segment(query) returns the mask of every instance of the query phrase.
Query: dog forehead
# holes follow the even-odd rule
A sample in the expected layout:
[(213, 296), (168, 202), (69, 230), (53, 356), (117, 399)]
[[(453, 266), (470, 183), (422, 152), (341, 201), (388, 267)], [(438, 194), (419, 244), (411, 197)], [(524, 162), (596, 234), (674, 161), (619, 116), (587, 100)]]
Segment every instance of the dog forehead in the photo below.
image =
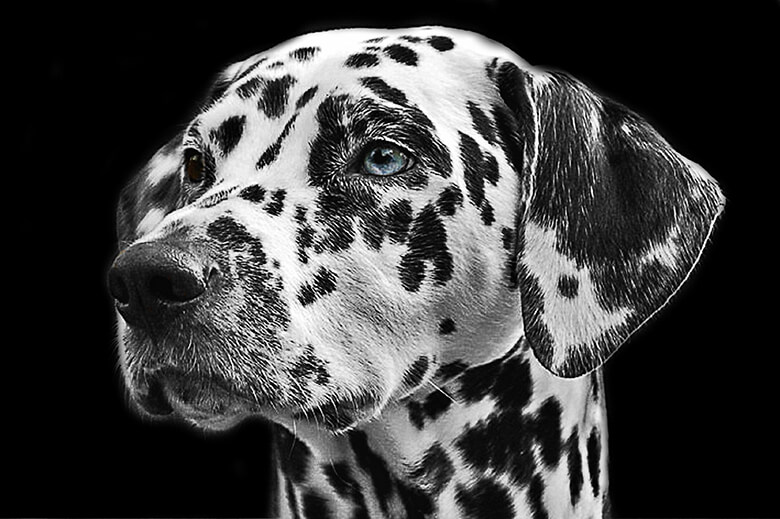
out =
[[(227, 68), (219, 77), (214, 88), (216, 94), (203, 119), (212, 127), (224, 120), (223, 114), (228, 114), (246, 101), (291, 91), (304, 92), (316, 87), (318, 94), (340, 92), (363, 95), (367, 90), (366, 78), (379, 78), (394, 89), (402, 92), (405, 98), (424, 110), (440, 111), (444, 115), (467, 94), (474, 101), (489, 94), (491, 83), (485, 68), (502, 60), (523, 61), (509, 49), (478, 34), (442, 27), (430, 26), (406, 29), (346, 29), (307, 34), (294, 38), (268, 50), (254, 55)], [(284, 114), (272, 107), (267, 113), (271, 119)], [(296, 108), (294, 101), (286, 106), (286, 112)]]

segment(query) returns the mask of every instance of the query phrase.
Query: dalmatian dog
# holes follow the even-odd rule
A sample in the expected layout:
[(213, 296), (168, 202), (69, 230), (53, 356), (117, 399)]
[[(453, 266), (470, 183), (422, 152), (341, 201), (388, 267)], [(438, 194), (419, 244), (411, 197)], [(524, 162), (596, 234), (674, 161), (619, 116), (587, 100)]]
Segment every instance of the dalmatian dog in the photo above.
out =
[(396, 30), (337, 30), (302, 36), (227, 67), (217, 78), (210, 94), (183, 131), (160, 149), (123, 190), (118, 205), (119, 253), (107, 276), (118, 314), (119, 355), (131, 401), (144, 416), (181, 418), (208, 430), (223, 430), (252, 415), (273, 422), (278, 483), (274, 493), (278, 516), (293, 518), (440, 517), (444, 518), (593, 517), (608, 512), (607, 433), (601, 364), (676, 293), (696, 263), (725, 201), (717, 185), (700, 166), (681, 156), (639, 116), (561, 72), (535, 69), (505, 47), (469, 32), (436, 27)]

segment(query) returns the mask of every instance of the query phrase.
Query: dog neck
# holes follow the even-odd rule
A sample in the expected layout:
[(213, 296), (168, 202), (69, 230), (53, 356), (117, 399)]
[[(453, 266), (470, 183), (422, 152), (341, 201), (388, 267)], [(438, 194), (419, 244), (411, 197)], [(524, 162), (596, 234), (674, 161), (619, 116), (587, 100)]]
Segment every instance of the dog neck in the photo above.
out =
[(294, 432), (278, 425), (275, 435), (278, 481), (277, 504), (281, 517), (348, 517), (353, 518), (394, 517), (573, 517), (601, 515), (606, 502), (606, 421), (601, 374), (597, 373), (571, 380), (555, 378), (540, 366), (527, 348), (519, 348), (510, 356), (478, 366), (452, 369), (410, 396), (387, 406), (378, 418), (337, 436), (304, 422), (297, 425)]

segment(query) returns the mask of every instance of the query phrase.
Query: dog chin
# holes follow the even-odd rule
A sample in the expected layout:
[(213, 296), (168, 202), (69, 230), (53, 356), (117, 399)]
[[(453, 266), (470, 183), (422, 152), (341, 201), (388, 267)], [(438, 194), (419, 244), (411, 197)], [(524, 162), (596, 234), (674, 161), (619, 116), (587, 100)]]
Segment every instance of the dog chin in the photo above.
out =
[(223, 382), (213, 378), (181, 373), (173, 370), (161, 370), (146, 376), (145, 389), (133, 391), (133, 399), (142, 414), (154, 418), (177, 418), (206, 430), (221, 431), (231, 428), (246, 418), (258, 414), (260, 405), (252, 400), (243, 396), (232, 390)]

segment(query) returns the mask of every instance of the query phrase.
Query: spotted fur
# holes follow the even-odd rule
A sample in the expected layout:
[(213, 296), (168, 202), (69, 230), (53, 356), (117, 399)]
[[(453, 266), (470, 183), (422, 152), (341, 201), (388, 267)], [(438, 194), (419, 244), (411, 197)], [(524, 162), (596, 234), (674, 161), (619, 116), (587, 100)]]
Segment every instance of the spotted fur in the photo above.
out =
[[(119, 254), (109, 274), (109, 287), (117, 303), (121, 362), (131, 399), (145, 416), (177, 416), (205, 428), (223, 429), (250, 415), (263, 415), (275, 424), (279, 516), (296, 518), (443, 517), (449, 518), (596, 517), (608, 511), (607, 432), (600, 365), (671, 297), (695, 266), (724, 202), (716, 183), (696, 164), (679, 155), (640, 117), (564, 74), (531, 67), (506, 48), (471, 33), (437, 27), (396, 30), (342, 30), (303, 36), (228, 67), (220, 74), (203, 108), (180, 134), (163, 147), (123, 190), (118, 207)], [(390, 143), (411, 155), (411, 167), (393, 176), (371, 176), (360, 168), (366, 149), (377, 143)]]

